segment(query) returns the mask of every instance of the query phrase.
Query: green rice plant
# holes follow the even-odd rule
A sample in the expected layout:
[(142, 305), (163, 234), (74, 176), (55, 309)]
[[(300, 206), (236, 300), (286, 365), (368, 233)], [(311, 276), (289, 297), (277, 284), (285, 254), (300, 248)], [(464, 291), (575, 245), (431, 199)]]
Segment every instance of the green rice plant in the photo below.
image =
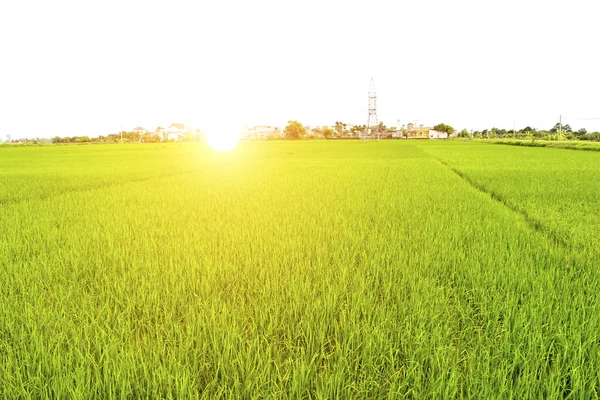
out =
[[(531, 223), (532, 218), (560, 233), (563, 225), (524, 212), (512, 204), (519, 199), (547, 205), (546, 197), (563, 202), (572, 180), (562, 180), (558, 197), (545, 194), (543, 177), (531, 172), (529, 181), (513, 179), (513, 185), (531, 185), (514, 191), (504, 176), (516, 176), (508, 166), (496, 177), (479, 172), (495, 162), (488, 149), (509, 149), (516, 163), (540, 169), (554, 165), (557, 150), (495, 146), (473, 143), (285, 141), (260, 143), (243, 142), (231, 153), (214, 153), (201, 143), (0, 149), (3, 177), (14, 183), (1, 188), (0, 231), (0, 398), (489, 398), (594, 398), (600, 389), (600, 306), (597, 300), (600, 283), (594, 267), (599, 255), (582, 240), (586, 234), (569, 232), (562, 241)], [(594, 167), (596, 153), (569, 152), (579, 157), (562, 164), (572, 178), (582, 165)], [(59, 178), (48, 183), (49, 172)], [(530, 195), (513, 199), (525, 190)]]
[(600, 202), (600, 154), (593, 152), (584, 154), (556, 149), (522, 148), (483, 145), (474, 143), (456, 144), (422, 146), (432, 155), (470, 180), (473, 184), (524, 216), (537, 228), (570, 250), (581, 254), (591, 252), (597, 257), (600, 243), (600, 214), (597, 209)]

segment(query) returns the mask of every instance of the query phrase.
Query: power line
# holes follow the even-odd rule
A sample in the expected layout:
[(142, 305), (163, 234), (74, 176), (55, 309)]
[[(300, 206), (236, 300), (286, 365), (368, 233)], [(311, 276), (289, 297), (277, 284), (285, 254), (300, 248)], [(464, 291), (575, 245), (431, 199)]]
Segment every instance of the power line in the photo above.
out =
[(576, 117), (562, 116), (562, 118), (574, 120), (600, 120), (600, 117)]

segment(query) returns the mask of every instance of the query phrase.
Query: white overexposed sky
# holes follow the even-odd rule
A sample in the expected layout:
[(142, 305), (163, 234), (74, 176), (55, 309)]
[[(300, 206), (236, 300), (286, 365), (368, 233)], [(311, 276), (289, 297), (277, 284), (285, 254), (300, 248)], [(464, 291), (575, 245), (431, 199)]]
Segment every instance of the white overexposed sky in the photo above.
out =
[(296, 119), (307, 125), (331, 125), (337, 120), (360, 125), (367, 120), (367, 95), (371, 76), (376, 80), (379, 120), (391, 126), (416, 120), (426, 125), (445, 122), (459, 129), (520, 128), (529, 125), (542, 129), (552, 127), (561, 113), (574, 129), (600, 130), (600, 119), (599, 35), (597, 27), (600, 3), (588, 0), (554, 1), (513, 0), (499, 1), (443, 0), (415, 1), (270, 1), (264, 0), (242, 1), (49, 1), (5, 0), (0, 2), (0, 137), (102, 135), (141, 126), (151, 130), (177, 122), (204, 128), (222, 124), (268, 124), (283, 127), (288, 119)]

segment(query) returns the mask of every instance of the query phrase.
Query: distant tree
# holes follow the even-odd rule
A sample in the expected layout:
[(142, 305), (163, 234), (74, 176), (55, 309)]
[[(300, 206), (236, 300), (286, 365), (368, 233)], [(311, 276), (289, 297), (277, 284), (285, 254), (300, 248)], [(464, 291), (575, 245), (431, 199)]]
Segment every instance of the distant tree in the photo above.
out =
[(161, 137), (157, 134), (152, 132), (145, 132), (142, 138), (142, 142), (149, 143), (155, 143), (160, 142)]
[[(566, 124), (562, 126), (562, 132), (572, 132), (572, 129), (569, 124)], [(556, 123), (554, 127), (551, 130), (550, 128), (550, 132), (555, 133), (560, 129), (561, 129), (560, 123)]]
[(335, 131), (331, 128), (327, 126), (326, 126), (322, 128), (322, 134), (326, 139), (330, 138), (334, 135)]
[(471, 137), (470, 136), (469, 131), (466, 129), (464, 129), (458, 133), (458, 137), (463, 138)]
[(587, 130), (584, 128), (579, 129), (578, 131), (574, 132), (575, 136), (579, 137), (584, 135), (587, 134)]
[(290, 120), (289, 122), (288, 120), (288, 124), (284, 129), (284, 134), (286, 139), (296, 140), (301, 138), (303, 137), (305, 133), (305, 129), (303, 125), (299, 122), (294, 120)]
[(366, 127), (365, 125), (355, 125), (350, 129), (350, 133), (354, 136), (356, 136), (360, 135), (365, 131)]
[(600, 141), (600, 132), (587, 132), (587, 133), (581, 136), (580, 139), (581, 140), (596, 141)]
[(536, 130), (530, 127), (531, 126), (526, 126), (526, 127), (518, 131), (518, 133), (523, 133), (525, 134), (530, 133), (535, 131)]
[(437, 131), (444, 132), (446, 132), (448, 135), (449, 136), (453, 133), (455, 129), (452, 126), (444, 124), (445, 123), (440, 123), (436, 125), (435, 125), (433, 129)]
[(338, 137), (344, 136), (343, 135), (347, 132), (346, 131), (347, 124), (344, 123), (340, 121), (336, 121), (334, 127), (335, 132)]

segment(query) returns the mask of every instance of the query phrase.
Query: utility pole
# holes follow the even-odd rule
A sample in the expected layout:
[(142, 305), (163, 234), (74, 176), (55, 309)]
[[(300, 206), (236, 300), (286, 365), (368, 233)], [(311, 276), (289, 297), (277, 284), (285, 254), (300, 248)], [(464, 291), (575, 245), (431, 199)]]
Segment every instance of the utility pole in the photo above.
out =
[(560, 115), (559, 118), (559, 132), (557, 138), (558, 141), (560, 141), (560, 136), (562, 132), (562, 115)]

